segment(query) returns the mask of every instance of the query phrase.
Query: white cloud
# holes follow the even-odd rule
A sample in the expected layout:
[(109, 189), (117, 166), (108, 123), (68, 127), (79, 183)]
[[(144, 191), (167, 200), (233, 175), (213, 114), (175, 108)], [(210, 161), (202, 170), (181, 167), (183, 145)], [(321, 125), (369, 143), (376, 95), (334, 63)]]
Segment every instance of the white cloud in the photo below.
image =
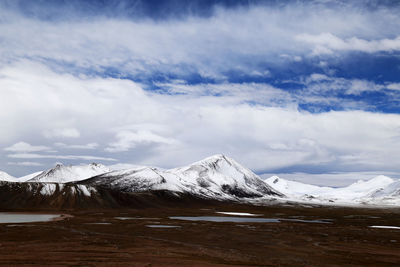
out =
[(9, 165), (22, 166), (26, 166), (30, 167), (35, 166), (43, 166), (43, 164), (38, 162), (35, 162), (26, 161), (22, 162), (10, 162), (6, 163)]
[[(49, 155), (30, 153), (13, 153), (9, 158), (42, 159), (115, 160), (142, 165), (154, 165), (164, 167), (174, 167), (190, 163), (212, 154), (224, 153), (256, 171), (271, 170), (301, 165), (317, 168), (322, 165), (343, 170), (400, 170), (394, 156), (400, 149), (399, 144), (400, 115), (388, 114), (377, 114), (360, 111), (331, 112), (319, 114), (299, 112), (296, 105), (288, 95), (276, 88), (266, 85), (241, 84), (201, 85), (193, 86), (180, 83), (164, 84), (172, 91), (185, 93), (176, 95), (158, 94), (144, 91), (139, 84), (126, 80), (103, 78), (81, 78), (53, 72), (41, 65), (19, 64), (0, 69), (0, 88), (4, 88), (0, 102), (0, 122), (8, 129), (0, 137), (0, 145), (9, 146), (8, 140), (18, 136), (33, 138), (45, 146), (52, 146), (54, 141), (45, 138), (40, 134), (49, 129), (63, 129), (73, 125), (84, 132), (84, 137), (75, 138), (82, 144), (101, 143), (108, 144), (108, 152), (98, 148), (92, 149), (92, 155)], [(331, 82), (332, 78), (314, 75), (312, 79)], [(111, 151), (126, 151), (122, 154), (113, 153), (111, 157), (106, 155)], [(315, 90), (324, 90), (331, 86), (341, 85), (339, 80), (339, 85), (327, 84), (325, 88), (315, 88)], [(216, 96), (203, 95), (203, 90), (208, 90)], [(346, 81), (342, 82), (347, 85), (353, 83)], [(267, 106), (256, 104), (265, 102)]]
[(15, 153), (17, 154), (12, 154), (6, 155), (10, 158), (27, 159), (57, 159), (78, 160), (92, 160), (111, 161), (116, 161), (116, 159), (104, 157), (91, 156), (81, 155), (49, 155), (30, 153)]
[(282, 54), (278, 56), (280, 56), (280, 58), (281, 58), (292, 61), (297, 62), (301, 62), (303, 60), (301, 56), (294, 55)]
[(358, 79), (347, 79), (338, 77), (328, 76), (324, 74), (314, 73), (305, 78), (302, 82), (306, 87), (306, 90), (302, 91), (302, 95), (307, 95), (307, 93), (335, 92), (340, 90), (349, 95), (359, 95), (365, 92), (377, 91), (381, 90), (385, 88), (385, 86), (375, 83), (371, 81)]
[(391, 83), (387, 85), (387, 88), (393, 90), (400, 90), (400, 83)]
[(220, 103), (229, 104), (234, 104), (246, 101), (271, 106), (290, 106), (294, 100), (289, 93), (265, 83), (232, 83), (210, 84), (200, 84), (190, 85), (179, 82), (177, 83), (157, 83), (156, 85), (173, 94), (186, 94), (192, 97), (196, 96), (198, 97), (202, 96), (217, 99), (209, 96), (219, 96), (223, 97), (223, 101)]
[(363, 92), (372, 91), (378, 91), (384, 88), (384, 86), (375, 84), (374, 82), (367, 81), (363, 80), (355, 79), (350, 81), (352, 82), (348, 88), (347, 87), (346, 94), (359, 95)]
[(316, 73), (314, 73), (312, 74), (306, 79), (307, 83), (314, 82), (326, 81), (330, 81), (334, 79), (324, 74)]
[(324, 54), (331, 54), (335, 51), (360, 51), (369, 53), (380, 52), (387, 52), (400, 51), (400, 36), (390, 39), (386, 38), (377, 40), (367, 40), (354, 37), (343, 39), (328, 32), (315, 35), (311, 34), (301, 34), (297, 35), (295, 39), (309, 44), (314, 45), (313, 54), (317, 55)]
[(90, 150), (98, 148), (98, 143), (89, 143), (81, 145), (74, 145), (62, 143), (58, 142), (58, 143), (53, 144), (58, 147), (70, 149), (90, 149)]
[(173, 145), (177, 141), (172, 138), (166, 138), (147, 130), (140, 130), (135, 132), (129, 131), (122, 131), (117, 133), (116, 136), (117, 141), (109, 144), (109, 147), (106, 148), (106, 151), (113, 152), (118, 152), (127, 151), (141, 144), (160, 144)]
[(350, 4), (340, 7), (308, 4), (298, 2), (276, 7), (259, 6), (246, 9), (239, 8), (230, 10), (218, 9), (211, 18), (190, 17), (180, 20), (175, 19), (164, 23), (159, 23), (149, 20), (141, 20), (131, 21), (127, 19), (97, 17), (79, 20), (61, 20), (56, 23), (30, 18), (5, 10), (0, 10), (3, 19), (0, 28), (2, 43), (0, 52), (3, 56), (2, 65), (21, 58), (33, 58), (43, 62), (47, 59), (61, 71), (72, 66), (101, 72), (105, 68), (110, 67), (117, 68), (122, 74), (145, 75), (154, 72), (164, 72), (178, 74), (193, 71), (207, 77), (223, 80), (225, 71), (235, 68), (241, 69), (247, 73), (254, 71), (261, 73), (260, 69), (253, 70), (255, 64), (246, 64), (239, 60), (244, 57), (251, 57), (251, 62), (275, 62), (278, 54), (294, 61), (300, 61), (309, 54), (310, 46), (319, 53), (327, 53), (333, 51), (356, 50), (369, 52), (380, 51), (398, 51), (400, 39), (398, 35), (399, 16), (398, 9), (380, 8), (376, 10), (362, 9), (358, 6), (354, 7)]
[(44, 133), (43, 133), (46, 138), (76, 138), (80, 137), (80, 133), (77, 129), (73, 128), (61, 128), (57, 129), (45, 130)]
[(50, 150), (50, 147), (46, 146), (34, 146), (28, 143), (24, 142), (19, 142), (3, 149), (6, 151), (17, 152), (32, 152), (45, 151)]
[[(308, 60), (310, 51), (315, 50), (317, 54), (353, 50), (369, 52), (378, 51), (397, 51), (399, 18), (397, 10), (384, 9), (372, 10), (354, 8), (330, 9), (323, 6), (297, 3), (280, 9), (263, 7), (245, 9), (219, 10), (210, 18), (191, 17), (160, 23), (148, 20), (109, 19), (96, 17), (77, 21), (61, 20), (56, 23), (26, 17), (1, 10), (0, 35), (0, 89), (0, 145), (7, 148), (19, 140), (32, 140), (43, 145), (24, 151), (12, 151), (10, 158), (36, 159), (42, 163), (48, 159), (109, 160), (167, 167), (174, 167), (192, 162), (215, 153), (226, 153), (254, 170), (260, 171), (301, 166), (317, 168), (322, 165), (343, 170), (367, 169), (400, 171), (395, 155), (400, 151), (399, 142), (400, 116), (359, 111), (348, 111), (313, 114), (298, 111), (298, 98), (270, 85), (246, 83), (236, 84), (227, 82), (226, 72), (230, 70), (243, 74), (263, 77), (274, 76), (274, 70), (256, 67), (271, 62), (277, 65)], [(361, 104), (324, 96), (324, 92), (331, 90), (343, 90), (349, 94), (360, 94), (365, 91), (380, 90), (380, 86), (364, 80), (336, 78), (316, 73), (303, 81), (309, 94), (297, 96), (312, 103), (322, 101), (359, 108)], [(173, 95), (161, 94), (144, 90), (144, 85), (126, 79), (103, 78), (104, 70), (109, 68), (117, 70), (114, 76), (147, 78), (154, 73), (171, 73), (182, 79), (192, 72), (220, 81), (218, 85), (203, 84), (193, 85), (180, 80), (156, 84)], [(59, 149), (91, 149), (91, 155), (50, 155), (35, 153), (43, 150), (31, 150), (52, 146), (57, 141)], [(396, 91), (398, 86), (394, 83), (386, 87)], [(107, 151), (94, 144), (108, 144)], [(0, 157), (8, 158), (4, 150)], [(73, 144), (64, 138), (73, 138)], [(320, 61), (324, 67), (330, 64)]]

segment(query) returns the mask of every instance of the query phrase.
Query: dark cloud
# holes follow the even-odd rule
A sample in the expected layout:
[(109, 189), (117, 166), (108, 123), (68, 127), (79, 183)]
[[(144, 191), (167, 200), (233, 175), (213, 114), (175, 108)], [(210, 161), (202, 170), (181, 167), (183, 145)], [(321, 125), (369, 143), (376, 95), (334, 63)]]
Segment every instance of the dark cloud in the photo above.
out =
[(189, 17), (209, 17), (213, 15), (216, 9), (244, 9), (259, 6), (270, 7), (276, 9), (281, 9), (291, 5), (306, 6), (310, 8), (318, 8), (345, 9), (351, 7), (356, 7), (360, 10), (374, 10), (382, 8), (399, 8), (399, 2), (395, 0), (370, 0), (366, 1), (362, 0), (349, 1), (339, 0), (312, 0), (308, 1), (290, 0), (39, 0), (35, 1), (27, 0), (2, 0), (0, 4), (3, 8), (19, 12), (29, 17), (55, 21), (73, 19), (78, 20), (96, 17), (121, 18), (136, 20), (141, 19), (165, 20), (170, 19), (183, 19)]

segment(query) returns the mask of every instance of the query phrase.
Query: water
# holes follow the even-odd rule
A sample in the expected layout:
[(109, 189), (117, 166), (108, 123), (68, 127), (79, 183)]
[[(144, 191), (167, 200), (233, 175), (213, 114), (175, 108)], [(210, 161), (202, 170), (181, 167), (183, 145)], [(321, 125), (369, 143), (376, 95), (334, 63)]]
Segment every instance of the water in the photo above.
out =
[(91, 225), (111, 225), (111, 223), (107, 222), (95, 222), (93, 223), (86, 223), (84, 224)]
[(332, 223), (330, 219), (313, 220), (297, 219), (279, 219), (282, 221), (296, 222), (311, 223), (317, 223), (330, 224)]
[(122, 220), (156, 220), (161, 218), (154, 218), (138, 217), (114, 217), (115, 219)]
[(8, 213), (4, 213), (0, 212), (0, 223), (18, 223), (39, 222), (45, 222), (50, 221), (56, 218), (60, 217), (60, 215), (54, 214), (36, 214)]
[(256, 216), (261, 216), (264, 214), (257, 214), (242, 212), (217, 212), (215, 213), (227, 215), (240, 216), (253, 216), (251, 217), (255, 216), (258, 217)]
[(221, 222), (232, 222), (247, 223), (245, 222), (252, 223), (278, 223), (282, 221), (296, 222), (311, 223), (333, 223), (324, 219), (322, 220), (307, 220), (295, 219), (273, 218), (253, 218), (245, 217), (223, 216), (198, 216), (194, 217), (180, 216), (175, 216), (173, 217), (168, 217), (171, 219), (191, 221), (198, 221)]
[(182, 226), (168, 225), (160, 225), (156, 224), (158, 225), (146, 225), (146, 227), (153, 228), (179, 228)]
[(263, 223), (276, 223), (280, 222), (280, 220), (275, 218), (253, 218), (225, 216), (199, 216), (195, 217), (179, 216), (168, 217), (171, 219), (181, 220), (192, 221), (199, 221), (220, 222), (244, 222)]

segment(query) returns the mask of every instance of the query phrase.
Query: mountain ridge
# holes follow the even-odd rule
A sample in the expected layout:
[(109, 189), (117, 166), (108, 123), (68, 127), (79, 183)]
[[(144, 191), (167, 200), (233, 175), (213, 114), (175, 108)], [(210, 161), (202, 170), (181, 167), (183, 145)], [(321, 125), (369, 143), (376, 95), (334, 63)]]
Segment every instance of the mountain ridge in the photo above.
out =
[(0, 171), (0, 180), (3, 181), (14, 181), (18, 178), (12, 176), (7, 173), (3, 171)]
[(27, 181), (6, 181), (0, 182), (0, 208), (18, 207), (67, 208), (113, 207), (144, 207), (151, 206), (155, 203), (162, 206), (164, 202), (167, 204), (180, 205), (184, 203), (191, 205), (190, 201), (199, 202), (226, 202), (248, 203), (255, 199), (262, 199), (266, 203), (284, 195), (270, 187), (258, 176), (232, 159), (222, 155), (215, 155), (183, 167), (165, 170), (154, 167), (138, 167), (130, 169), (112, 171), (103, 165), (97, 164), (68, 166), (58, 165), (51, 169), (41, 172), (37, 175), (33, 174), (24, 176)]
[[(101, 164), (94, 163), (83, 165), (57, 165), (53, 168), (48, 170), (31, 174), (18, 178), (13, 177), (4, 172), (0, 172), (0, 179), (3, 193), (12, 197), (7, 191), (7, 187), (23, 199), (23, 192), (50, 199), (57, 195), (57, 199), (62, 199), (64, 195), (71, 199), (75, 198), (91, 202), (88, 198), (100, 199), (104, 197), (114, 203), (114, 197), (109, 197), (111, 193), (115, 196), (119, 194), (124, 195), (127, 199), (139, 193), (153, 192), (170, 192), (165, 195), (184, 196), (190, 195), (195, 198), (223, 201), (232, 201), (261, 203), (276, 199), (282, 202), (305, 202), (319, 204), (334, 204), (357, 205), (361, 204), (382, 205), (400, 205), (400, 182), (389, 177), (381, 175), (366, 181), (360, 180), (348, 186), (337, 188), (317, 186), (288, 180), (274, 176), (263, 180), (253, 172), (232, 159), (221, 154), (217, 154), (185, 166), (171, 169), (162, 169), (155, 167), (138, 166), (133, 168), (118, 170), (113, 170)], [(94, 201), (99, 204), (103, 201)], [(76, 203), (81, 203), (77, 199)]]
[(26, 181), (30, 182), (42, 182), (65, 183), (82, 180), (101, 174), (107, 172), (111, 171), (109, 168), (101, 164), (96, 163), (92, 163), (87, 165), (68, 165), (66, 166), (61, 164), (57, 164), (54, 168), (44, 171), (36, 176), (35, 176), (30, 179)]
[(284, 196), (264, 183), (261, 178), (232, 159), (222, 155), (215, 155), (187, 166), (166, 170), (162, 170), (152, 167), (137, 168), (119, 171), (113, 171), (93, 177), (81, 182), (81, 183), (95, 186), (112, 187), (117, 188), (124, 192), (137, 192), (149, 190), (167, 190), (184, 193), (189, 193), (204, 197), (210, 197), (219, 199), (250, 198), (268, 196)]
[(400, 180), (395, 180), (389, 177), (383, 175), (379, 175), (368, 180), (360, 180), (345, 187), (334, 188), (332, 187), (324, 187), (306, 184), (299, 182), (291, 181), (275, 176), (273, 176), (264, 180), (269, 185), (277, 190), (279, 190), (290, 198), (295, 201), (302, 201), (325, 204), (327, 203), (350, 204), (365, 204), (388, 205), (400, 205)]

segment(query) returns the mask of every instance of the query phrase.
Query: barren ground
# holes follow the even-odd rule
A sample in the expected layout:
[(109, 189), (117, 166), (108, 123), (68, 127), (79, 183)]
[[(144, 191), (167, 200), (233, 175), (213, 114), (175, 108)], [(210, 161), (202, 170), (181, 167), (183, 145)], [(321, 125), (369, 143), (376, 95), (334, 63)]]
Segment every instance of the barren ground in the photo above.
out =
[[(7, 224), (0, 224), (0, 265), (12, 266), (17, 265), (29, 266), (33, 265), (114, 266), (230, 266), (234, 265), (251, 266), (400, 266), (400, 230), (392, 229), (375, 229), (367, 226), (378, 225), (400, 226), (400, 209), (369, 209), (286, 206), (273, 206), (261, 207), (227, 204), (199, 205), (183, 208), (170, 208), (115, 209), (78, 211), (66, 210), (59, 212), (73, 215), (62, 220), (41, 223)], [(282, 221), (278, 223), (241, 223), (189, 221), (171, 220), (169, 216), (220, 216), (215, 211), (231, 211), (263, 214), (263, 218), (282, 218), (306, 220), (329, 219), (333, 223), (310, 223), (298, 221)], [(177, 228), (150, 228), (145, 225), (158, 225), (181, 226)], [(133, 219), (122, 220), (115, 217), (141, 217)]]

